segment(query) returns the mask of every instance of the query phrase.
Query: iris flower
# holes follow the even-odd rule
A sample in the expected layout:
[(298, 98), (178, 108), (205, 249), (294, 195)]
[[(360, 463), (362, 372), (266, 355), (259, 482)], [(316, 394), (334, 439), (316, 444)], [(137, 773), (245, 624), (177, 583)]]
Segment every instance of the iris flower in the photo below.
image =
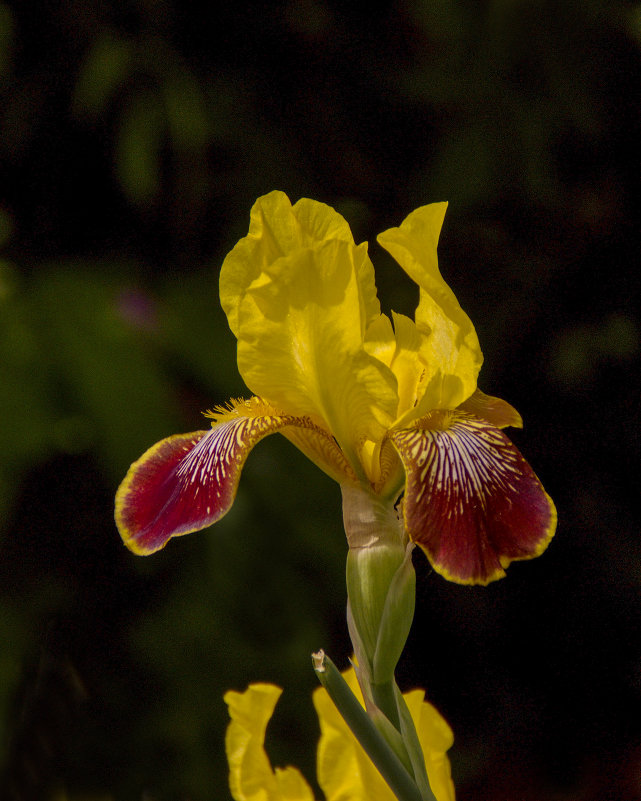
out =
[[(264, 749), (265, 731), (281, 692), (278, 687), (268, 684), (253, 684), (243, 693), (231, 691), (224, 695), (231, 719), (226, 736), (226, 749), (230, 770), (230, 788), (234, 801), (314, 801), (313, 792), (300, 772), (294, 766), (274, 770)], [(337, 711), (324, 688), (320, 687), (313, 693), (313, 701), (320, 721), (321, 733), (317, 754), (317, 771), (318, 781), (327, 801), (394, 801), (394, 796)], [(435, 708), (424, 700), (423, 690), (413, 690), (404, 696), (416, 727), (431, 786), (437, 801), (454, 801), (455, 797), (447, 751), (454, 741), (451, 729)], [(354, 672), (351, 668), (342, 675), (362, 703), (362, 697)]]
[(231, 329), (238, 341), (238, 369), (253, 396), (232, 401), (207, 413), (211, 428), (169, 437), (150, 448), (130, 469), (116, 496), (116, 521), (125, 544), (136, 553), (149, 554), (163, 547), (171, 537), (197, 531), (219, 520), (232, 506), (244, 463), (251, 449), (268, 434), (280, 432), (342, 487), (344, 499), (356, 490), (376, 507), (392, 508), (401, 514), (405, 536), (420, 546), (436, 571), (454, 582), (486, 584), (502, 576), (510, 561), (536, 557), (545, 549), (557, 526), (554, 505), (529, 465), (502, 429), (522, 425), (518, 412), (505, 401), (481, 393), (476, 382), (483, 359), (475, 328), (438, 270), (437, 245), (447, 203), (436, 203), (417, 208), (398, 226), (378, 235), (378, 241), (418, 286), (419, 300), (414, 319), (392, 312), (391, 317), (381, 313), (367, 243), (356, 245), (346, 220), (329, 206), (305, 198), (292, 205), (285, 194), (275, 191), (258, 199), (251, 211), (249, 231), (225, 258), (220, 275), (220, 299)]

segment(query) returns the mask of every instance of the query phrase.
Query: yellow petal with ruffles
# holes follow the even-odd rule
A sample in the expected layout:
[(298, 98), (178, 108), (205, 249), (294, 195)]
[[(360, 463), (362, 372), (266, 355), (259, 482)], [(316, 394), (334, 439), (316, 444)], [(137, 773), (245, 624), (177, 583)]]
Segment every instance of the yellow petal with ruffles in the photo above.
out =
[[(238, 339), (238, 368), (247, 386), (270, 403), (288, 413), (322, 420), (336, 438), (353, 467), (358, 471), (362, 445), (367, 440), (380, 441), (394, 418), (397, 402), (395, 377), (384, 364), (367, 353), (363, 344), (369, 306), (361, 276), (369, 274), (367, 251), (364, 245), (357, 247), (342, 239), (334, 239), (300, 248), (265, 265), (260, 274), (244, 288), (233, 317)], [(225, 275), (234, 266), (226, 263), (221, 281), (221, 295)], [(270, 227), (269, 245), (273, 252)]]
[[(295, 216), (298, 221), (305, 236), (305, 246), (314, 246), (328, 240), (342, 240), (352, 247), (356, 247), (348, 224), (343, 217), (328, 205), (306, 198), (301, 198), (292, 208)], [(380, 314), (380, 305), (377, 295), (374, 268), (369, 258), (356, 260), (356, 276), (359, 288), (359, 311), (364, 332), (369, 326)], [(365, 245), (359, 246), (366, 251)]]
[[(273, 191), (257, 199), (251, 210), (248, 235), (241, 239), (227, 256), (221, 269), (220, 280), (220, 299), (233, 333), (238, 337), (238, 307), (249, 285), (276, 260), (302, 249), (313, 248), (323, 242), (330, 240), (342, 241), (355, 248), (353, 237), (348, 224), (340, 214), (326, 204), (302, 197), (293, 207), (286, 194), (280, 191)], [(373, 266), (367, 258), (358, 264), (358, 281), (361, 292), (359, 302), (364, 328), (381, 313), (377, 296)]]
[(285, 768), (275, 768), (275, 776), (277, 781), (279, 796), (279, 801), (314, 801), (314, 797), (310, 788), (306, 781), (298, 769), (292, 766), (288, 766)]
[(482, 362), (482, 355), (474, 326), (459, 304), (454, 294), (442, 277), (438, 267), (437, 246), (447, 204), (436, 203), (418, 208), (407, 217), (399, 227), (389, 229), (378, 236), (378, 241), (396, 260), (410, 277), (419, 285), (420, 293), (415, 319), (418, 329), (428, 336), (425, 345), (421, 347), (421, 356), (427, 367), (421, 379), (419, 406), (422, 414), (434, 408), (455, 408), (474, 392), (477, 378)]
[(235, 801), (313, 801), (314, 796), (309, 786), (298, 770), (291, 767), (274, 772), (264, 748), (265, 731), (281, 693), (280, 688), (270, 684), (253, 684), (243, 693), (228, 691), (224, 697), (231, 719), (226, 733), (225, 744), (229, 768), (230, 791)]

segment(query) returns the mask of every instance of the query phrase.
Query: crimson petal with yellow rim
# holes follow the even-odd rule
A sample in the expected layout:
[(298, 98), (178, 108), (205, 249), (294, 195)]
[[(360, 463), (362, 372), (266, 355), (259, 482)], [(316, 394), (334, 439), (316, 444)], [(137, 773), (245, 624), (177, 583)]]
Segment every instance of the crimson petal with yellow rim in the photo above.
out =
[(512, 561), (536, 557), (544, 551), (553, 535), (556, 527), (556, 509), (536, 475), (515, 446), (502, 432), (483, 419), (463, 411), (431, 413), (417, 422), (415, 427), (390, 432), (389, 437), (397, 449), (406, 470), (406, 483), (403, 512), (409, 538), (423, 549), (435, 569), (449, 580), (466, 584), (486, 584), (505, 575), (505, 569)]
[(164, 547), (171, 537), (193, 532), (209, 526), (224, 516), (233, 504), (243, 466), (249, 452), (257, 442), (266, 436), (292, 423), (292, 417), (280, 416), (245, 417), (241, 416), (217, 423), (210, 430), (172, 436), (157, 443), (131, 466), (116, 495), (116, 522), (124, 542), (133, 552), (143, 555), (150, 554)]

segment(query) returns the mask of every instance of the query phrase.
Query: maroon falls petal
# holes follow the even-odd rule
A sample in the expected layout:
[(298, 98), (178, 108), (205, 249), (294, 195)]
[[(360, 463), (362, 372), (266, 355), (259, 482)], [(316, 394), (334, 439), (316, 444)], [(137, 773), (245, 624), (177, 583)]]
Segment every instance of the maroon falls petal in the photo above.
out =
[(403, 512), (408, 536), (423, 549), (434, 568), (448, 580), (469, 584), (486, 584), (505, 575), (505, 569), (511, 561), (536, 557), (545, 550), (556, 529), (556, 509), (537, 477), (513, 443), (499, 430), (486, 421), (463, 411), (436, 411), (417, 421), (414, 428), (389, 432), (389, 437), (396, 447), (406, 470), (406, 482)]
[(251, 417), (236, 416), (214, 425), (210, 430), (172, 436), (157, 443), (131, 466), (116, 495), (116, 523), (124, 542), (133, 552), (143, 555), (152, 553), (164, 547), (171, 537), (197, 531), (212, 524), (224, 516), (233, 504), (243, 466), (249, 452), (260, 439), (290, 423), (292, 418), (277, 416)]

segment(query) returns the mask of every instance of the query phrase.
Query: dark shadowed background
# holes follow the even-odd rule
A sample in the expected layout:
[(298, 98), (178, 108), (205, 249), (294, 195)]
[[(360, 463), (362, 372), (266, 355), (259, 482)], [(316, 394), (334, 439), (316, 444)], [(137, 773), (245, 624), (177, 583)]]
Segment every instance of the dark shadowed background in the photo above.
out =
[[(631, 801), (641, 798), (641, 542), (638, 492), (640, 468), (641, 6), (633, 2), (525, 0), (353, 3), (326, 0), (185, 4), (172, 0), (62, 0), (43, 3), (0, 4), (0, 769), (5, 798), (182, 801), (227, 798), (223, 692), (262, 679), (286, 688), (268, 737), (273, 763), (295, 763), (313, 780), (317, 726), (309, 694), (316, 685), (308, 654), (322, 646), (344, 667), (349, 650), (344, 619), (344, 544), (338, 489), (281, 437), (270, 437), (250, 455), (233, 512), (213, 529), (173, 541), (155, 557), (137, 558), (124, 549), (113, 523), (113, 493), (131, 461), (164, 435), (203, 428), (201, 411), (245, 392), (235, 367), (235, 343), (218, 304), (217, 276), (224, 255), (246, 231), (252, 201), (274, 188), (328, 202), (346, 216), (357, 240), (370, 239), (427, 201), (450, 200), (439, 251), (442, 271), (477, 327), (486, 360), (479, 386), (515, 404), (526, 426), (512, 435), (558, 504), (559, 532), (543, 558), (512, 566), (506, 579), (486, 589), (450, 586), (417, 554), (418, 604), (410, 642), (398, 673), (402, 688), (422, 685), (456, 731), (452, 760), (459, 801)], [(417, 290), (377, 245), (370, 245), (383, 309), (413, 313)]]

